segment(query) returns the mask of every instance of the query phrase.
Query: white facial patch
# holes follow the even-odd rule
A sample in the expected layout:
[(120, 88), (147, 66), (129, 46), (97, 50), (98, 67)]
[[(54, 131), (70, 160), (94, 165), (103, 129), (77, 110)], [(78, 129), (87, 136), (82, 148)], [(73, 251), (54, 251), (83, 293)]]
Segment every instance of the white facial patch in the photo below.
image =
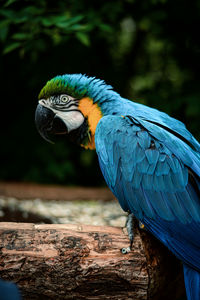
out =
[(54, 111), (58, 117), (60, 117), (65, 124), (66, 124), (68, 131), (69, 132), (78, 128), (82, 125), (84, 121), (84, 117), (80, 111), (76, 110), (76, 111), (58, 112), (56, 112)]
[(82, 125), (84, 121), (84, 117), (80, 111), (78, 110), (77, 105), (70, 105), (70, 106), (69, 110), (64, 111), (60, 111), (52, 107), (50, 102), (49, 99), (45, 100), (46, 99), (41, 99), (40, 101), (39, 99), (39, 104), (44, 106), (50, 109), (65, 123), (68, 130), (68, 132), (69, 132), (78, 128)]

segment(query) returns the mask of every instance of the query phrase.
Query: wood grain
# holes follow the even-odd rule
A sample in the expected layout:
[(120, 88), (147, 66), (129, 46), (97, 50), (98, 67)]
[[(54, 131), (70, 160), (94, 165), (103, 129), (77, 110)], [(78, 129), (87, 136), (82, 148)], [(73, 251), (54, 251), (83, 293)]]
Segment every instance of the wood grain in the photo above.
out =
[(62, 224), (39, 225), (24, 223), (1, 223), (0, 224), (0, 278), (16, 282), (22, 291), (23, 299), (87, 299), (91, 300), (106, 299), (149, 299), (153, 300), (162, 299), (177, 299), (184, 291), (180, 264), (166, 249), (145, 232), (136, 231), (133, 250), (126, 255), (122, 254), (120, 249), (129, 245), (129, 241), (125, 229), (114, 227)]

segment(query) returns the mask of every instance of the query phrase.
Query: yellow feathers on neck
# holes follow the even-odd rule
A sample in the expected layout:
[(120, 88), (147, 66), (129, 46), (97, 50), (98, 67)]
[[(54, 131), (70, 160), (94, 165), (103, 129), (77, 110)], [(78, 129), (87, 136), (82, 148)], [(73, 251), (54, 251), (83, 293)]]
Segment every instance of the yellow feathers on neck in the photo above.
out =
[(88, 149), (95, 149), (95, 137), (94, 139), (96, 127), (98, 123), (102, 116), (102, 113), (100, 108), (97, 103), (93, 103), (93, 101), (91, 98), (87, 97), (84, 97), (86, 98), (82, 98), (79, 102), (79, 108), (83, 115), (87, 118), (90, 132), (90, 139), (88, 144), (86, 145), (81, 145), (85, 148)]

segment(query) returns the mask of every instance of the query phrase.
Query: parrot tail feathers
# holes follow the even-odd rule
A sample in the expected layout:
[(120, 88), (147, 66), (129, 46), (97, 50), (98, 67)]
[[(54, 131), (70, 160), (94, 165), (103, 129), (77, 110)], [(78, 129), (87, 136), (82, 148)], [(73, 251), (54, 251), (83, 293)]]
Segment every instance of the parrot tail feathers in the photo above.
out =
[(186, 265), (184, 265), (184, 275), (185, 285), (187, 297), (188, 300), (200, 300), (200, 273), (197, 271), (193, 269)]

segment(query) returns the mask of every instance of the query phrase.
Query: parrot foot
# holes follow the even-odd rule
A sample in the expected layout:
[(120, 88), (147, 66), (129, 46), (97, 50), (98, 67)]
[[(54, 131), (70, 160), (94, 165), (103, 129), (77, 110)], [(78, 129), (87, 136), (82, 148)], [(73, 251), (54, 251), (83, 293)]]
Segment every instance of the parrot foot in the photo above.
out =
[(127, 218), (125, 228), (126, 226), (130, 242), (130, 246), (129, 247), (125, 247), (121, 249), (122, 254), (126, 254), (130, 252), (131, 251), (134, 239), (134, 232), (135, 218), (133, 214), (131, 213), (129, 213)]
[(139, 221), (135, 218), (134, 214), (130, 213), (129, 213), (127, 218), (125, 227), (126, 227), (128, 234), (130, 242), (130, 246), (129, 247), (125, 247), (121, 249), (122, 254), (126, 254), (130, 252), (132, 249), (134, 238), (134, 227), (135, 229), (139, 227), (139, 229), (144, 230), (145, 230), (145, 228), (144, 224), (140, 221)]
[(130, 252), (131, 250), (131, 248), (129, 247), (125, 248), (125, 247), (121, 249), (122, 254), (126, 254)]

